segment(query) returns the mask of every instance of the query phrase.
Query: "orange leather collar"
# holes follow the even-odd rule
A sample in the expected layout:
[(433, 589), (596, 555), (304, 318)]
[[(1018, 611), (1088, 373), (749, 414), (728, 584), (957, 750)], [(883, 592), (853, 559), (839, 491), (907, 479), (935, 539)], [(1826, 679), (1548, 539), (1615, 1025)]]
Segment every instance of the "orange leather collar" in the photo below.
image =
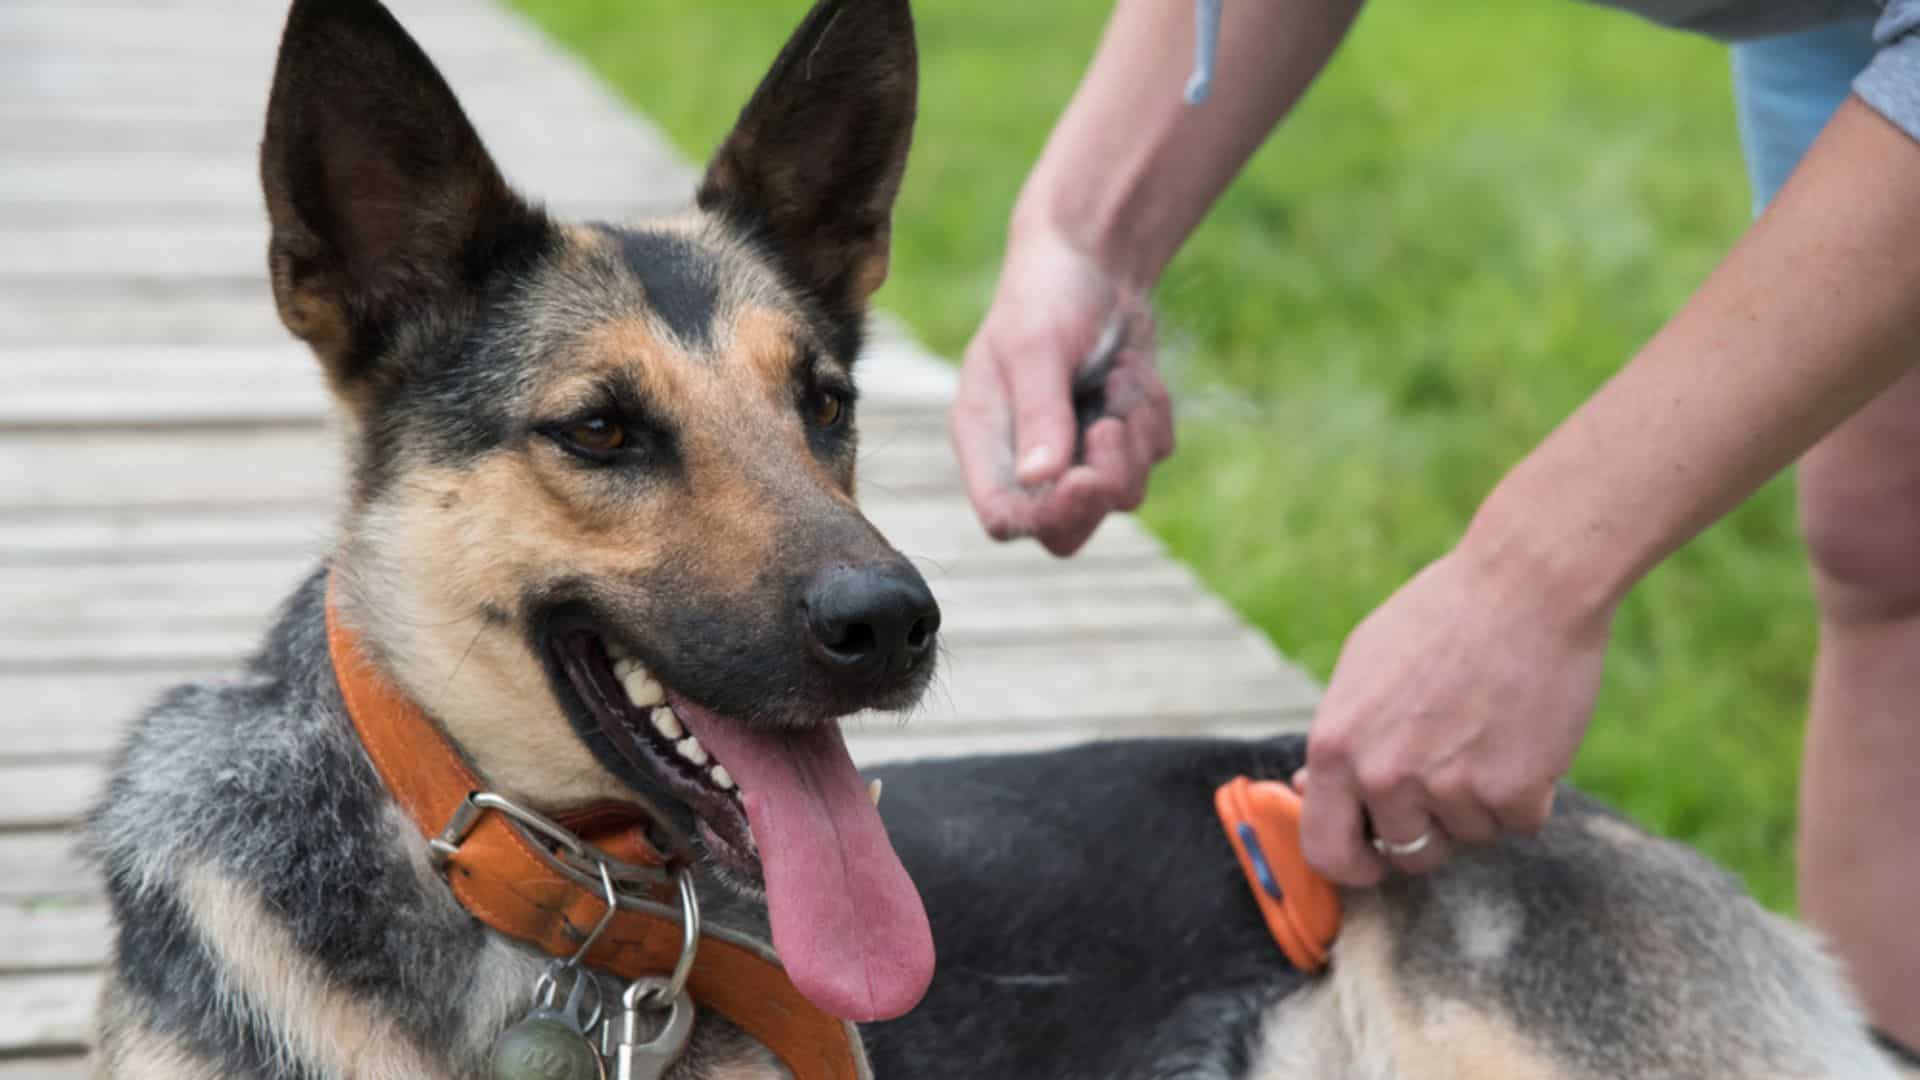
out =
[[(470, 913), (491, 928), (557, 957), (571, 957), (606, 912), (603, 893), (563, 867), (546, 846), (500, 812), (483, 813), (457, 846), (446, 852), (444, 867), (453, 894)], [(329, 649), (342, 696), (360, 738), (389, 792), (429, 841), (435, 839), (483, 784), (430, 717), (382, 676), (361, 648), (357, 634), (340, 619), (330, 584), (326, 613)], [(860, 1080), (871, 1076), (855, 1027), (823, 1012), (795, 990), (769, 948), (737, 933), (703, 933), (687, 988), (697, 1004), (721, 1014), (774, 1053), (798, 1080)], [(586, 964), (626, 980), (671, 972), (681, 952), (682, 928), (676, 918), (622, 907), (585, 957)], [(620, 861), (657, 866), (665, 862), (644, 838), (645, 815), (635, 806), (600, 806), (560, 819), (568, 829)]]
[(1300, 845), (1301, 796), (1281, 781), (1254, 781), (1242, 775), (1221, 786), (1215, 793), (1216, 810), (1271, 934), (1293, 965), (1303, 972), (1316, 973), (1326, 966), (1341, 923), (1342, 907), (1338, 889), (1308, 866)]

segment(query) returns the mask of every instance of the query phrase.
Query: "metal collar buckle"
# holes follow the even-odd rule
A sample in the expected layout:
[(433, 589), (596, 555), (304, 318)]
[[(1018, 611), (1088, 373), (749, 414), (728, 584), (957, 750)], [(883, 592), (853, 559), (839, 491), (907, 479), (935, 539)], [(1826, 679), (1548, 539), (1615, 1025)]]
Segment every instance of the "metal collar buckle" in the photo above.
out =
[(549, 854), (565, 862), (590, 879), (596, 876), (600, 867), (606, 867), (615, 881), (666, 885), (672, 875), (671, 870), (626, 862), (610, 855), (553, 820), (496, 793), (483, 791), (470, 794), (455, 811), (440, 834), (428, 841), (430, 863), (437, 870), (442, 870), (487, 811), (498, 812), (544, 841)]
[(619, 907), (643, 906), (653, 911), (659, 908), (650, 896), (621, 889), (619, 884), (674, 885), (678, 894), (682, 942), (680, 953), (665, 989), (668, 1002), (682, 994), (691, 975), (702, 931), (699, 900), (690, 868), (678, 859), (664, 869), (619, 861), (550, 818), (494, 792), (474, 792), (461, 803), (439, 835), (428, 841), (429, 861), (436, 870), (444, 871), (450, 859), (487, 812), (497, 812), (531, 833), (558, 862), (590, 880), (596, 879), (606, 897), (607, 911), (578, 948), (568, 965), (577, 965), (610, 923)]

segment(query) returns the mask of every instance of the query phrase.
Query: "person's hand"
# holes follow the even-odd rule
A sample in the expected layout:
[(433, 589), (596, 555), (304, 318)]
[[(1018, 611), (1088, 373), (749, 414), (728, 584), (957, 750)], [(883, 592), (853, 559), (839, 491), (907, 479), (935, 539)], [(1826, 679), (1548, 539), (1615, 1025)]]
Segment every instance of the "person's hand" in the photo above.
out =
[[(1037, 235), (1015, 243), (1008, 253), (993, 305), (968, 349), (950, 419), (951, 434), (972, 503), (989, 535), (1001, 540), (1031, 535), (1057, 556), (1067, 556), (1083, 545), (1109, 511), (1135, 509), (1144, 498), (1150, 469), (1172, 451), (1174, 438), (1171, 401), (1154, 365), (1154, 325), (1142, 295), (1103, 270), (1094, 259), (1055, 237)], [(1104, 409), (1081, 436), (1071, 393), (1074, 377), (1100, 344), (1103, 332), (1115, 318), (1123, 336), (1104, 386)]]
[[(1504, 831), (1537, 831), (1551, 812), (1555, 783), (1567, 772), (1592, 716), (1613, 609), (1595, 614), (1576, 611), (1525, 575), (1457, 550), (1423, 570), (1355, 629), (1346, 642), (1309, 737), (1302, 831), (1304, 855), (1318, 871), (1341, 885), (1374, 885), (1392, 868), (1421, 874), (1442, 864), (1456, 844), (1487, 844)], [(1393, 845), (1412, 845), (1430, 835), (1422, 851), (1388, 859), (1371, 845), (1376, 836)]]

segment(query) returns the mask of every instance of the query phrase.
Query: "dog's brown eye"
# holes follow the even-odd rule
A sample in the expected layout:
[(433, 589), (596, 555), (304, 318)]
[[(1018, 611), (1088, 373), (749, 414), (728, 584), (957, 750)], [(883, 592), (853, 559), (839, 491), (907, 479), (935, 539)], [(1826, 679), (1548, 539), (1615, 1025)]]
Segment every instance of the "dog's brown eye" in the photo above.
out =
[(814, 395), (809, 419), (816, 428), (827, 430), (837, 427), (844, 417), (845, 408), (844, 401), (838, 396), (830, 393), (820, 392)]
[(622, 448), (627, 443), (627, 432), (620, 423), (604, 418), (593, 418), (573, 424), (564, 430), (566, 438), (581, 448), (594, 453), (611, 453)]

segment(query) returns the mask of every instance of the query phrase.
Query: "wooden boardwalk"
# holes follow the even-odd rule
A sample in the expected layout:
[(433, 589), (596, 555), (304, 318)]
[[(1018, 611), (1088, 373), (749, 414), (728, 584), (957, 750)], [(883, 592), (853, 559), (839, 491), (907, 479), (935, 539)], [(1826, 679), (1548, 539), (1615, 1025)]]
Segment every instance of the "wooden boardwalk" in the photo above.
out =
[[(122, 724), (161, 686), (229, 667), (257, 636), (266, 614), (329, 543), (338, 462), (314, 363), (278, 326), (264, 276), (265, 231), (254, 158), (283, 5), (275, 0), (4, 0), (0, 5), (0, 704), (0, 1080), (77, 1078), (106, 930), (96, 882), (72, 854), (71, 826), (97, 790)], [(872, 517), (926, 572), (946, 610), (948, 660), (940, 687), (910, 725), (878, 720), (849, 729), (864, 759), (1039, 746), (1108, 735), (1269, 732), (1305, 722), (1314, 688), (1131, 520), (1112, 521), (1077, 560), (1056, 563), (1031, 545), (997, 546), (982, 538), (962, 497), (942, 426), (951, 371), (890, 328), (863, 367), (864, 496)], [(672, 207), (687, 198), (692, 174), (652, 129), (526, 23), (480, 0), (398, 0), (392, 5), (443, 67), (511, 178), (566, 213), (612, 219)]]

